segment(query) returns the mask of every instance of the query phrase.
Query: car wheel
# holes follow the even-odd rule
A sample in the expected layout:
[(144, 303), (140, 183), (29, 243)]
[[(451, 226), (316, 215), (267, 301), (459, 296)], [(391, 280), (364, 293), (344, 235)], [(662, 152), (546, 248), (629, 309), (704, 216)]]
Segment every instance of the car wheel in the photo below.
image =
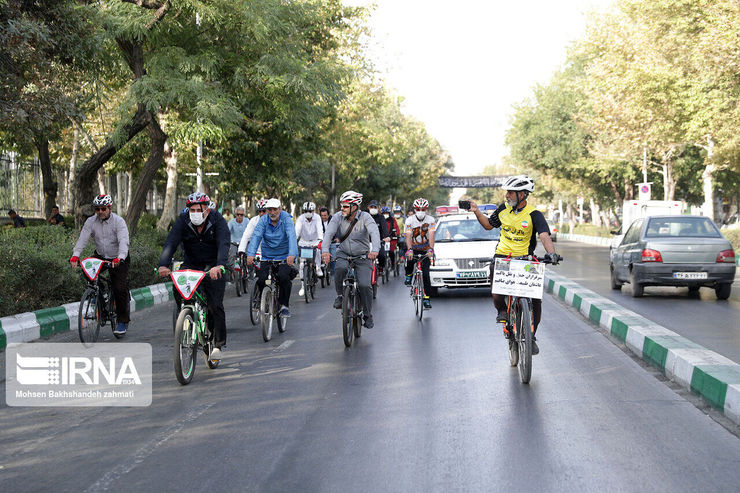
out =
[(610, 265), (610, 273), (611, 289), (616, 290), (621, 290), (622, 284), (622, 283), (617, 280), (615, 269), (613, 265)]
[(634, 268), (630, 272), (630, 281), (632, 292), (632, 297), (642, 297), (644, 293), (644, 286), (638, 283), (636, 278)]
[(717, 299), (721, 300), (725, 300), (729, 298), (731, 291), (731, 283), (723, 283), (715, 285), (715, 292)]

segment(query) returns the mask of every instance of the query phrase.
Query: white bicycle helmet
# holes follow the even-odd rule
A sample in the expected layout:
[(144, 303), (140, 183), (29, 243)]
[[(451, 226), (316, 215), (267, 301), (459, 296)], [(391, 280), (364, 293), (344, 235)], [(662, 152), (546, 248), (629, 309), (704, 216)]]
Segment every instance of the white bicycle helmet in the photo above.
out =
[(101, 194), (94, 198), (94, 199), (92, 203), (93, 206), (110, 206), (112, 203), (112, 199), (109, 195), (103, 194)]
[(302, 208), (303, 212), (311, 212), (315, 211), (316, 205), (315, 207), (315, 203), (311, 202), (304, 202)]
[(363, 195), (357, 192), (349, 190), (343, 193), (340, 198), (340, 203), (347, 203), (351, 205), (355, 205), (359, 206), (362, 201)]
[(501, 187), (503, 190), (510, 191), (517, 191), (534, 192), (534, 182), (529, 176), (525, 175), (519, 175), (508, 178)]
[(267, 199), (263, 198), (256, 202), (256, 208), (257, 212), (259, 212), (265, 210), (265, 206), (267, 202)]
[(425, 210), (429, 207), (429, 203), (426, 199), (422, 198), (417, 198), (413, 203), (413, 208), (416, 209)]

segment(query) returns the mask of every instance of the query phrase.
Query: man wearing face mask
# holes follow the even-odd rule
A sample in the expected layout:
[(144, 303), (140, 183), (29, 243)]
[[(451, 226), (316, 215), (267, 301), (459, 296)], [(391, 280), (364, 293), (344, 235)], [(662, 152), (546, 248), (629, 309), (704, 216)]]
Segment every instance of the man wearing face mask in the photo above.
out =
[(363, 325), (367, 328), (373, 328), (374, 324), (372, 314), (372, 288), (371, 284), (372, 268), (372, 261), (377, 257), (380, 246), (380, 236), (377, 224), (368, 213), (360, 211), (363, 194), (349, 190), (343, 193), (340, 199), (341, 211), (334, 214), (329, 223), (322, 242), (322, 255), (324, 263), (328, 263), (330, 259), (330, 246), (335, 237), (340, 239), (336, 257), (335, 282), (335, 288), (338, 295), (333, 306), (337, 309), (341, 309), (343, 296), (342, 292), (344, 279), (349, 268), (348, 257), (368, 257), (355, 260), (355, 273), (359, 288), (360, 299), (363, 306), (364, 321)]
[(399, 231), (398, 242), (399, 252), (403, 253), (407, 249), (405, 241), (405, 221), (402, 208), (399, 204), (393, 207), (393, 216), (398, 226), (398, 233)]
[[(295, 226), (295, 232), (298, 239), (298, 247), (316, 248), (323, 237), (323, 230), (320, 217), (315, 215), (315, 204), (312, 202), (304, 202), (302, 207), (303, 213), (297, 220)], [(323, 273), (321, 266), (321, 257), (320, 252), (317, 248), (314, 258), (316, 273), (318, 277), (322, 277)], [(305, 259), (301, 258), (299, 268), (299, 273), (301, 281), (301, 286), (299, 292), (299, 296), (304, 296), (303, 264)]]
[[(278, 299), (280, 306), (280, 316), (290, 318), (289, 303), (293, 278), (297, 275), (294, 265), (295, 259), (298, 254), (295, 227), (290, 214), (282, 210), (280, 201), (276, 198), (271, 198), (266, 202), (265, 207), (267, 214), (260, 219), (255, 229), (247, 250), (247, 265), (253, 265), (257, 249), (261, 247), (263, 261), (272, 260), (280, 261), (285, 260), (285, 264), (279, 265), (277, 273)], [(269, 266), (263, 262), (257, 273), (257, 286), (261, 292), (270, 273)]]
[(388, 257), (390, 261), (390, 268), (395, 268), (395, 264), (397, 261), (395, 254), (397, 245), (397, 239), (399, 234), (399, 229), (398, 224), (395, 218), (391, 216), (389, 207), (385, 206), (381, 210), (382, 215), (383, 215), (390, 238), (390, 249), (388, 253)]
[(257, 201), (256, 206), (257, 215), (251, 218), (243, 234), (239, 243), (238, 250), (238, 254), (245, 254), (248, 244), (261, 217), (263, 217), (266, 213), (265, 205), (268, 200), (263, 198)]
[[(336, 252), (339, 244), (338, 239), (335, 238), (332, 242), (330, 246), (331, 261), (330, 264), (326, 264), (327, 268), (328, 268), (327, 275), (334, 276), (335, 268), (335, 264)], [(322, 222), (322, 230), (321, 239), (325, 235), (329, 222), (331, 218), (328, 207), (321, 207), (320, 211), (320, 215)]]
[[(499, 205), (490, 217), (485, 216), (478, 208), (475, 202), (471, 201), (470, 211), (476, 214), (477, 219), (485, 230), (501, 227), (501, 234), (494, 258), (533, 255), (539, 237), (547, 253), (545, 257), (555, 264), (559, 262), (560, 257), (555, 251), (550, 235), (550, 231), (543, 214), (532, 206), (527, 204), (528, 195), (534, 190), (534, 181), (526, 175), (512, 176), (502, 185), (502, 189), (506, 191), (506, 202)], [(493, 301), (498, 313), (496, 321), (505, 323), (508, 319), (505, 295), (493, 294)], [(542, 306), (541, 299), (532, 298), (535, 334), (541, 318)], [(539, 354), (539, 349), (534, 336), (532, 354)], [(494, 263), (490, 267), (492, 277)], [(506, 333), (507, 339), (510, 334)]]
[(386, 266), (386, 256), (385, 243), (390, 243), (390, 237), (385, 219), (383, 217), (379, 212), (379, 204), (377, 200), (371, 200), (368, 205), (368, 211), (377, 224), (382, 244), (378, 256), (378, 267), (379, 269), (378, 276), (379, 278)]
[[(406, 254), (407, 260), (405, 285), (410, 285), (413, 268), (417, 260), (414, 256), (433, 255), (435, 225), (435, 221), (433, 217), (427, 214), (429, 204), (427, 200), (423, 198), (418, 198), (413, 202), (414, 214), (408, 218), (405, 223), (406, 229), (405, 234), (408, 247)], [(427, 290), (431, 285), (429, 274), (431, 259), (427, 256), (423, 256), (421, 262), (421, 266), (425, 289), (423, 302), (425, 308), (431, 309), (431, 303)]]
[[(230, 233), (226, 220), (214, 209), (210, 208), (210, 198), (202, 192), (196, 192), (189, 195), (186, 202), (189, 212), (180, 214), (166, 240), (159, 263), (159, 275), (166, 278), (171, 272), (169, 267), (177, 247), (182, 243), (184, 251), (184, 260), (181, 269), (207, 270), (208, 277), (202, 284), (207, 300), (208, 322), (214, 337), (214, 349), (208, 357), (211, 360), (221, 360), (222, 350), (226, 343), (226, 320), (223, 300), (226, 284), (223, 276), (228, 260), (230, 241)], [(179, 295), (175, 292), (176, 302), (180, 304)]]

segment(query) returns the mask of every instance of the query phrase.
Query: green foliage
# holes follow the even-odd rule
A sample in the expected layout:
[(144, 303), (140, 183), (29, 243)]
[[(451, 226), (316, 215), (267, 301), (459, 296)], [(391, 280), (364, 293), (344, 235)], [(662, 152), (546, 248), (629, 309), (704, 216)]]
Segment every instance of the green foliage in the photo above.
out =
[[(15, 229), (0, 228), (0, 285), (4, 286), (0, 294), (0, 317), (78, 301), (86, 285), (81, 271), (71, 268), (68, 262), (78, 235), (73, 229), (46, 225)], [(150, 285), (161, 281), (155, 272), (166, 234), (151, 228), (143, 228), (131, 238), (130, 251), (131, 263), (129, 277), (131, 289)], [(94, 249), (93, 242), (83, 251), (82, 258), (91, 255)]]
[(721, 231), (725, 238), (727, 238), (731, 243), (736, 255), (736, 257), (740, 257), (740, 229), (723, 229)]

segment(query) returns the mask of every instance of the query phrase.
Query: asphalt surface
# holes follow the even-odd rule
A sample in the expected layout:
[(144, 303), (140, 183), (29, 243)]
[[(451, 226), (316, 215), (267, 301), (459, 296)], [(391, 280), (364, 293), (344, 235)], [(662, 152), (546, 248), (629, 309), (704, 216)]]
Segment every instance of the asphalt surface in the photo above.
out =
[[(220, 368), (210, 371), (199, 357), (195, 378), (189, 386), (179, 386), (172, 371), (171, 306), (165, 305), (134, 313), (127, 342), (151, 342), (154, 356), (153, 403), (147, 408), (3, 408), (0, 413), (0, 491), (274, 491), (278, 492), (581, 491), (735, 492), (740, 481), (740, 440), (630, 357), (576, 313), (546, 294), (544, 301), (545, 319), (537, 336), (542, 353), (535, 357), (532, 382), (525, 386), (509, 363), (506, 343), (493, 319), (493, 310), (487, 292), (467, 290), (443, 292), (420, 324), (414, 317), (411, 302), (399, 278), (381, 288), (375, 310), (376, 327), (346, 350), (341, 339), (339, 311), (331, 308), (334, 290), (319, 290), (317, 302), (307, 305), (294, 294), (288, 331), (265, 344), (257, 328), (250, 325), (244, 301), (227, 290), (228, 348)], [(53, 341), (74, 341), (76, 334), (64, 334)]]
[(726, 300), (717, 300), (713, 288), (701, 288), (697, 294), (689, 293), (688, 288), (651, 286), (645, 287), (644, 296), (640, 298), (633, 298), (630, 285), (625, 283), (619, 291), (610, 289), (609, 256), (609, 247), (599, 246), (561, 240), (556, 243), (556, 250), (566, 257), (566, 261), (554, 268), (558, 273), (583, 286), (683, 336), (740, 364), (740, 269), (737, 271), (730, 298)]

